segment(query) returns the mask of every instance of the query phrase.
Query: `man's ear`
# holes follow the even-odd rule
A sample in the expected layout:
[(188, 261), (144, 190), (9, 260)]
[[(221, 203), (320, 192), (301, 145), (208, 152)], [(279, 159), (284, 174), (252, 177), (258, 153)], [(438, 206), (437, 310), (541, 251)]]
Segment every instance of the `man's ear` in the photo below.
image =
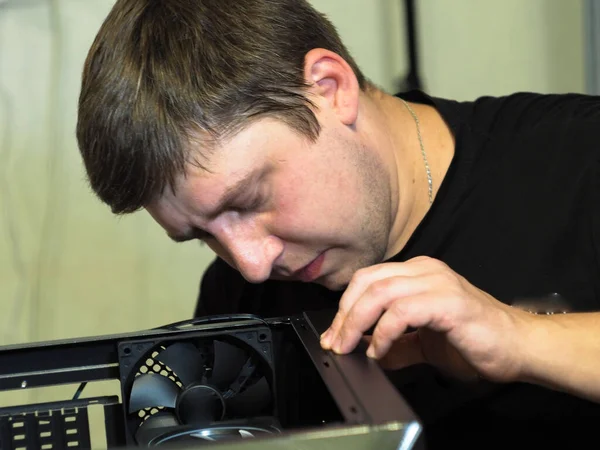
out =
[(306, 82), (311, 86), (310, 90), (311, 94), (318, 96), (330, 107), (345, 125), (352, 125), (356, 122), (358, 114), (358, 104), (360, 89), (357, 78), (349, 64), (339, 55), (328, 50), (318, 48), (310, 51), (305, 55), (304, 75)]

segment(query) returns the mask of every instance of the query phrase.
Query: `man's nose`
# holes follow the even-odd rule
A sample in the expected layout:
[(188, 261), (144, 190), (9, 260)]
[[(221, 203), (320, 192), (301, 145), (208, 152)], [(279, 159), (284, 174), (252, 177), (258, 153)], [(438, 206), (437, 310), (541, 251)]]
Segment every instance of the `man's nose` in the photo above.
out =
[(220, 241), (233, 264), (246, 280), (251, 283), (260, 283), (269, 279), (274, 263), (281, 254), (283, 250), (283, 244), (277, 237), (269, 235), (232, 235), (232, 233), (224, 233), (221, 237)]

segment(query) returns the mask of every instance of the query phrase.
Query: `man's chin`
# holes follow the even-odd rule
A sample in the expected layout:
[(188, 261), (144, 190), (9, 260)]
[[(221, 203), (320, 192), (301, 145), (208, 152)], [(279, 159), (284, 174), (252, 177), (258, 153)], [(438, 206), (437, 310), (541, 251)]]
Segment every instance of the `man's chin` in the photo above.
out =
[(348, 284), (347, 280), (341, 280), (338, 278), (331, 276), (322, 276), (313, 282), (322, 286), (331, 291), (341, 291), (345, 290)]

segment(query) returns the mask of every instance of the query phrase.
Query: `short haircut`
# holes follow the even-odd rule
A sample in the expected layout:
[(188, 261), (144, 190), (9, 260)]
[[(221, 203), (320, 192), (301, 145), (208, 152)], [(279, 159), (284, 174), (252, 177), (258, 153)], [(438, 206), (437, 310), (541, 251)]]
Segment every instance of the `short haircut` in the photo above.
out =
[[(176, 177), (184, 173), (186, 163), (202, 164), (198, 158), (207, 157), (211, 143), (238, 131), (255, 119), (268, 116), (279, 119), (303, 135), (313, 140), (319, 135), (319, 125), (306, 94), (304, 63), (306, 54), (313, 48), (323, 48), (339, 54), (353, 70), (362, 90), (368, 82), (342, 42), (333, 24), (304, 0), (118, 0), (102, 25), (90, 50), (84, 66), (78, 116), (77, 139), (91, 188), (117, 214), (130, 213), (146, 206), (174, 184)], [(190, 143), (202, 143), (201, 155), (191, 154)]]

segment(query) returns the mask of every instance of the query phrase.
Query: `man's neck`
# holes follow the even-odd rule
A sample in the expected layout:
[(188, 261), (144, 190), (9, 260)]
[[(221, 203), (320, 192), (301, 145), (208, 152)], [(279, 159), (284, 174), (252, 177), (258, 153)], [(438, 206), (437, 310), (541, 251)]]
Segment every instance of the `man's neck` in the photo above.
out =
[[(448, 170), (454, 155), (455, 142), (451, 131), (437, 110), (433, 106), (411, 103), (405, 104), (402, 100), (390, 95), (383, 95), (375, 100), (386, 118), (391, 152), (392, 170), (396, 172), (392, 179), (392, 197), (394, 214), (388, 247), (385, 259), (390, 258), (402, 250), (430, 209), (428, 165), (432, 183), (432, 197), (434, 201), (441, 184)], [(412, 112), (417, 117), (418, 123), (413, 116)]]

